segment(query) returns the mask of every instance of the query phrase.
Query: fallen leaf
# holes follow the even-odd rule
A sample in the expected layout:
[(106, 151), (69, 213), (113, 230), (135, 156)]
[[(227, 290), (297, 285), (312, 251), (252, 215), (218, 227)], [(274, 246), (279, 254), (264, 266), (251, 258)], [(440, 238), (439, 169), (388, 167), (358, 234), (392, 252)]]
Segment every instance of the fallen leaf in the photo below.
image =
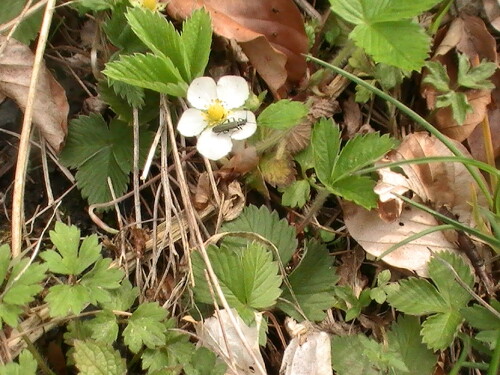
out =
[(500, 32), (500, 3), (496, 0), (483, 0), (483, 5), (486, 16), (489, 21), (491, 26)]
[[(433, 162), (426, 164), (407, 164), (400, 167), (405, 175), (404, 180), (396, 180), (395, 189), (400, 188), (410, 189), (419, 197), (421, 201), (426, 202), (435, 208), (448, 207), (453, 214), (457, 215), (460, 221), (468, 225), (474, 226), (471, 202), (476, 198), (480, 206), (487, 207), (487, 199), (481, 192), (478, 186), (462, 163)], [(450, 150), (436, 138), (424, 132), (416, 132), (404, 138), (398, 149), (391, 151), (384, 160), (389, 162), (437, 156), (453, 156)], [(455, 144), (466, 157), (470, 157), (469, 153), (461, 143), (455, 142)], [(383, 183), (389, 183), (385, 179)]]
[(250, 2), (243, 0), (161, 0), (167, 4), (167, 11), (173, 18), (182, 19), (187, 17), (196, 9), (203, 7), (210, 13), (215, 33), (229, 39), (233, 39), (238, 42), (254, 67), (271, 89), (276, 92), (284, 86), (287, 80), (293, 82), (298, 82), (305, 76), (306, 64), (303, 54), (307, 52), (308, 42), (300, 12), (292, 0), (257, 0)]
[(225, 198), (221, 206), (222, 216), (224, 221), (230, 221), (236, 219), (240, 215), (242, 211), (245, 206), (246, 201), (245, 196), (242, 191), (240, 183), (237, 181), (232, 181), (227, 188), (227, 197), (225, 194)]
[[(229, 365), (228, 374), (246, 374), (253, 375), (257, 372), (258, 366), (243, 344), (230, 320), (228, 311), (223, 309), (216, 312), (213, 317), (207, 319), (201, 323), (195, 323), (195, 327), (200, 340), (200, 344), (208, 348), (214, 352)], [(241, 330), (248, 345), (262, 368), (266, 368), (259, 348), (259, 323), (254, 326), (250, 327), (245, 324), (234, 308), (231, 311), (235, 317), (238, 325)], [(262, 318), (262, 313), (255, 313), (256, 322), (260, 322)], [(236, 372), (231, 371), (230, 364), (234, 364)]]
[[(37, 89), (35, 96), (33, 115), (33, 122), (38, 128), (45, 139), (55, 151), (60, 151), (67, 132), (67, 119), (69, 107), (64, 89), (54, 78), (48, 69), (43, 65), (39, 73)], [(31, 76), (33, 68), (34, 56), (30, 49), (25, 45), (11, 38), (8, 43), (0, 58), (0, 93), (14, 100), (24, 113), (26, 107)], [(0, 35), (0, 46), (6, 44), (6, 38)]]
[(327, 333), (314, 329), (310, 323), (306, 322), (298, 324), (293, 320), (287, 317), (286, 322), (287, 328), (292, 336), (292, 339), (285, 350), (280, 370), (280, 375), (330, 375), (334, 373), (331, 364), (331, 352), (330, 339)]
[[(345, 201), (342, 205), (344, 220), (350, 235), (361, 245), (366, 252), (376, 257), (381, 255), (392, 246), (406, 239), (410, 236), (439, 225), (435, 218), (431, 215), (411, 207), (405, 207), (399, 219), (391, 223), (387, 223), (380, 218), (376, 210), (369, 211), (352, 203)], [(426, 266), (431, 257), (433, 252), (450, 251), (457, 253), (456, 246), (446, 239), (442, 232), (434, 232), (400, 247), (382, 258), (383, 261), (395, 267), (407, 269), (415, 272), (421, 276), (427, 276)]]
[(264, 155), (261, 159), (259, 165), (260, 170), (266, 182), (275, 187), (286, 187), (295, 181), (296, 170), (295, 169), (295, 165), (290, 154), (288, 153), (279, 157), (277, 155), (273, 154)]
[[(468, 56), (473, 63), (485, 60), (497, 63), (496, 43), (494, 38), (488, 31), (481, 18), (463, 14), (452, 22), (441, 41), (439, 42), (432, 60), (442, 63), (446, 68), (452, 88), (456, 81), (457, 73), (457, 60), (454, 49)], [(467, 114), (464, 124), (460, 125), (453, 119), (451, 107), (440, 108), (435, 111), (433, 118), (433, 123), (442, 133), (455, 140), (462, 142), (469, 137), (477, 126), (486, 117), (487, 107), (491, 101), (491, 90), (465, 90), (464, 92), (473, 109), (472, 113)], [(426, 100), (428, 109), (435, 110), (436, 98), (439, 94), (432, 85), (422, 85), (421, 94)]]

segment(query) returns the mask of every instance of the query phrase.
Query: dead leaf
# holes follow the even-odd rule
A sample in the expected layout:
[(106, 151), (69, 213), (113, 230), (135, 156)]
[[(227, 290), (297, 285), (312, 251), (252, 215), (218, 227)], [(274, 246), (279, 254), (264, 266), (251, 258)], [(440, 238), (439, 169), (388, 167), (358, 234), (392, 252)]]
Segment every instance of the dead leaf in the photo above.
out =
[[(484, 60), (497, 62), (496, 43), (494, 38), (488, 31), (483, 21), (478, 17), (463, 14), (452, 22), (443, 38), (436, 49), (433, 60), (441, 63), (446, 67), (452, 88), (456, 81), (457, 71), (457, 59), (453, 49), (465, 54), (474, 64)], [(465, 94), (474, 111), (466, 116), (464, 124), (460, 125), (453, 119), (451, 107), (437, 109), (434, 115), (434, 124), (444, 134), (451, 138), (461, 142), (468, 138), (480, 122), (485, 118), (488, 105), (491, 101), (491, 90), (464, 90)], [(436, 98), (438, 94), (432, 85), (422, 85), (421, 92), (426, 101), (429, 109), (435, 109)]]
[[(195, 327), (200, 340), (200, 344), (208, 348), (214, 352), (228, 364), (229, 368), (227, 374), (243, 374), (254, 375), (258, 367), (251, 355), (247, 351), (230, 320), (228, 311), (223, 309), (216, 312), (213, 317), (207, 319), (201, 323), (195, 323)], [(243, 333), (244, 337), (261, 367), (265, 368), (264, 362), (259, 347), (259, 328), (262, 317), (262, 313), (255, 313), (256, 326), (248, 327), (240, 317), (235, 309), (231, 309), (232, 313), (235, 317), (240, 329)], [(231, 365), (235, 365), (237, 372), (231, 370)]]
[(287, 81), (298, 82), (305, 76), (306, 64), (303, 54), (307, 52), (308, 42), (301, 14), (292, 0), (257, 0), (250, 2), (243, 0), (161, 0), (167, 4), (167, 12), (173, 17), (179, 19), (187, 18), (194, 10), (203, 7), (210, 13), (215, 33), (229, 39), (234, 39), (239, 43), (252, 64), (271, 89), (276, 93)]
[(500, 32), (500, 3), (496, 0), (483, 0), (483, 5), (486, 16), (489, 21), (491, 26)]
[[(397, 221), (388, 224), (380, 218), (376, 210), (368, 211), (361, 207), (349, 202), (344, 202), (342, 206), (344, 214), (344, 221), (350, 234), (363, 248), (366, 252), (376, 257), (382, 254), (393, 245), (398, 243), (419, 232), (437, 226), (438, 222), (429, 214), (411, 207), (406, 207)], [(383, 257), (383, 261), (395, 267), (407, 269), (415, 272), (422, 277), (427, 275), (426, 265), (432, 256), (432, 252), (449, 251), (457, 253), (456, 246), (446, 239), (442, 232), (434, 232), (400, 247)]]
[(331, 352), (330, 339), (328, 334), (313, 328), (310, 323), (304, 322), (299, 324), (287, 317), (286, 321), (287, 329), (292, 334), (292, 339), (285, 350), (280, 370), (280, 375), (330, 375), (334, 373), (331, 364)]
[(245, 206), (246, 201), (245, 196), (242, 191), (240, 183), (237, 181), (232, 181), (227, 188), (227, 195), (221, 205), (222, 216), (224, 221), (229, 221), (233, 220), (239, 216)]
[[(67, 119), (69, 107), (64, 89), (58, 83), (47, 68), (43, 65), (39, 74), (37, 89), (34, 105), (33, 122), (38, 128), (45, 139), (55, 151), (59, 151), (63, 144), (67, 131)], [(27, 46), (11, 38), (0, 59), (0, 93), (14, 100), (24, 113), (26, 105), (35, 56)], [(0, 45), (6, 44), (6, 38), (0, 35)]]
[(275, 187), (285, 187), (291, 184), (295, 179), (296, 172), (294, 163), (291, 155), (287, 153), (281, 157), (279, 157), (273, 154), (264, 155), (260, 161), (259, 167), (266, 182)]
[[(403, 187), (411, 190), (419, 197), (421, 201), (426, 202), (436, 209), (442, 206), (448, 207), (452, 213), (456, 215), (463, 224), (474, 226), (471, 203), (476, 196), (479, 206), (487, 207), (487, 200), (463, 164), (459, 163), (450, 163), (434, 162), (427, 164), (418, 164), (404, 165), (400, 167), (406, 177), (394, 183), (395, 189)], [(424, 132), (416, 132), (405, 137), (397, 150), (392, 151), (386, 158), (388, 162), (436, 156), (450, 156), (454, 155), (438, 139)], [(455, 141), (455, 144), (465, 156), (471, 157), (464, 146)], [(385, 179), (383, 182), (388, 183)]]
[(349, 98), (342, 103), (342, 109), (344, 116), (344, 127), (346, 130), (346, 136), (349, 140), (355, 136), (362, 125), (362, 116), (359, 104), (354, 101), (354, 95), (350, 95)]

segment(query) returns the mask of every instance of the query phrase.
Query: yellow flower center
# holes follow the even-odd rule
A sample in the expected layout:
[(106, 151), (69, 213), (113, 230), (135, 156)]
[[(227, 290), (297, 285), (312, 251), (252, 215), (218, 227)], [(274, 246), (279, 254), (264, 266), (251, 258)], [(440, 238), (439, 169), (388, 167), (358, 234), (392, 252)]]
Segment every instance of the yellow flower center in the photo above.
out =
[(143, 7), (148, 9), (152, 11), (155, 11), (157, 6), (157, 0), (142, 0), (142, 5)]
[(206, 119), (210, 126), (213, 126), (218, 124), (222, 122), (227, 118), (228, 112), (223, 106), (219, 100), (215, 100), (213, 104), (209, 106), (205, 113)]

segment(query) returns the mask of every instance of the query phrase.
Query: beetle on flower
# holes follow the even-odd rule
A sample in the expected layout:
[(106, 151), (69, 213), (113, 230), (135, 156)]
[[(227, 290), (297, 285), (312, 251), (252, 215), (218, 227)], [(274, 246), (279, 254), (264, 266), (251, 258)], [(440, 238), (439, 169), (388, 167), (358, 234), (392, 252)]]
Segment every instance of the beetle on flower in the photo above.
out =
[(189, 137), (198, 135), (197, 149), (204, 156), (212, 160), (217, 160), (225, 156), (232, 150), (233, 140), (243, 140), (255, 133), (257, 127), (255, 115), (250, 111), (241, 109), (250, 95), (247, 83), (241, 76), (222, 76), (217, 83), (211, 77), (199, 77), (192, 81), (187, 92), (187, 99), (192, 108), (187, 109), (180, 118), (177, 128), (182, 135)]

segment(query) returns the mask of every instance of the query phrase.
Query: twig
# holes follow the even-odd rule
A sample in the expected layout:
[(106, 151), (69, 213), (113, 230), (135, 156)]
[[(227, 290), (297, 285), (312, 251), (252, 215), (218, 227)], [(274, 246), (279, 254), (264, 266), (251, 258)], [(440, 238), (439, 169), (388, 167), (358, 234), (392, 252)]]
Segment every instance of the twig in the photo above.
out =
[(30, 148), (30, 139), (35, 98), (38, 78), (42, 64), (43, 56), (48, 37), (56, 0), (47, 0), (45, 11), (34, 60), (25, 112), (23, 122), (18, 154), (14, 185), (12, 209), (12, 256), (15, 257), (21, 253), (24, 222), (24, 192), (26, 179), (26, 175)]
[(139, 191), (139, 168), (140, 146), (139, 121), (138, 112), (137, 108), (133, 108), (133, 180), (134, 202), (135, 214), (136, 228), (142, 228), (142, 224), (141, 205)]

